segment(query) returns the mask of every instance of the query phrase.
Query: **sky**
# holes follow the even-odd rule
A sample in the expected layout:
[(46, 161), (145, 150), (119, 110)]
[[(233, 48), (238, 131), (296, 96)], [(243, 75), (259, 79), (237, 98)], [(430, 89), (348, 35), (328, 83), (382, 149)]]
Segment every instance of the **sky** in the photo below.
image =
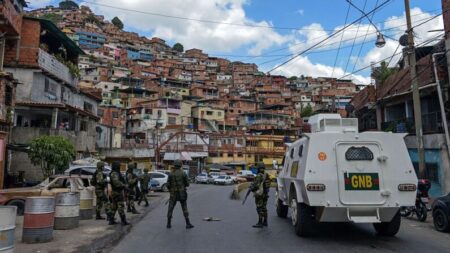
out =
[[(398, 43), (398, 39), (406, 29), (406, 24), (403, 0), (350, 0), (357, 8), (351, 6), (347, 0), (168, 0), (76, 0), (78, 4), (89, 6), (95, 13), (103, 15), (108, 19), (118, 16), (123, 22), (126, 30), (137, 32), (143, 36), (163, 38), (170, 46), (177, 42), (184, 45), (185, 49), (198, 48), (212, 56), (227, 58), (234, 61), (256, 63), (261, 71), (288, 76), (298, 76), (329, 77), (353, 79), (357, 83), (370, 84), (370, 65), (386, 58), (392, 67), (398, 61), (402, 47)], [(416, 45), (432, 45), (443, 32), (434, 30), (443, 29), (442, 16), (429, 20), (442, 12), (440, 0), (410, 0), (412, 20), (414, 28)], [(28, 0), (31, 9), (58, 4), (60, 0)], [(382, 48), (376, 48), (375, 43), (378, 31), (385, 35), (386, 45)], [(301, 53), (347, 25), (348, 27), (305, 53)], [(363, 15), (360, 11), (371, 12), (375, 7), (382, 6), (359, 21)], [(286, 64), (281, 64), (294, 56), (298, 56)]]

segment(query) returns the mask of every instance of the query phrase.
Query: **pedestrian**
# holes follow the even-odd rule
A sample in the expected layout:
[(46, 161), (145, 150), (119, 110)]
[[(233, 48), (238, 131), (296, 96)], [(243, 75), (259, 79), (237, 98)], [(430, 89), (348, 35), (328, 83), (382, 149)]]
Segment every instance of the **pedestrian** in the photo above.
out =
[(127, 186), (127, 212), (130, 212), (134, 214), (139, 214), (139, 213), (136, 209), (134, 204), (136, 192), (136, 188), (138, 181), (138, 177), (134, 174), (135, 164), (129, 162), (128, 167), (126, 174)]
[(170, 174), (168, 178), (167, 186), (170, 193), (169, 204), (167, 218), (167, 228), (171, 228), (171, 222), (172, 218), (173, 210), (177, 202), (180, 202), (182, 208), (186, 223), (186, 229), (190, 229), (194, 227), (190, 222), (188, 210), (187, 205), (187, 187), (189, 187), (189, 183), (188, 178), (185, 172), (181, 168), (183, 163), (179, 160), (174, 160), (174, 170)]
[(122, 225), (129, 225), (129, 223), (127, 222), (124, 210), (124, 192), (127, 188), (127, 185), (123, 176), (120, 172), (120, 163), (116, 161), (111, 164), (112, 170), (110, 176), (112, 192), (112, 210), (110, 214), (109, 221), (109, 225), (113, 225), (117, 223), (114, 220), (115, 213), (118, 212), (120, 216)]
[(95, 173), (92, 179), (91, 180), (92, 185), (95, 187), (95, 192), (97, 201), (96, 208), (96, 220), (102, 220), (105, 218), (101, 216), (101, 212), (104, 206), (105, 212), (108, 215), (110, 212), (111, 207), (106, 193), (105, 192), (108, 182), (107, 177), (103, 174), (104, 168), (104, 162), (100, 161), (97, 164), (97, 168)]
[(256, 207), (258, 215), (258, 223), (252, 226), (256, 228), (261, 228), (268, 225), (267, 218), (267, 204), (269, 196), (269, 192), (271, 181), (270, 183), (270, 178), (266, 172), (265, 174), (265, 165), (262, 163), (257, 163), (257, 175), (252, 183), (250, 187), (251, 190), (254, 194)]
[(141, 193), (140, 196), (138, 203), (139, 206), (142, 201), (146, 202), (145, 203), (145, 207), (147, 207), (149, 206), (147, 198), (147, 195), (149, 191), (148, 189), (148, 185), (150, 181), (150, 176), (148, 172), (148, 168), (144, 169), (144, 173), (140, 178)]

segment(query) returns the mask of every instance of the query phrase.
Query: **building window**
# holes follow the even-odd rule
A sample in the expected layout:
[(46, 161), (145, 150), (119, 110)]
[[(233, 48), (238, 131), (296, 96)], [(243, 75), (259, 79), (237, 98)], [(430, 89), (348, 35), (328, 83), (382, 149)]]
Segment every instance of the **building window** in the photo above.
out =
[(152, 109), (145, 109), (145, 114), (152, 114)]
[(238, 156), (239, 157), (243, 157), (243, 154), (242, 153), (238, 153), (237, 157)]
[(208, 111), (207, 110), (206, 115), (212, 116), (210, 115), (213, 115), (213, 111)]
[(219, 112), (217, 113), (219, 117), (222, 116), (222, 112)]
[(93, 105), (91, 103), (85, 102), (84, 103), (84, 110), (89, 112), (93, 112)]
[(80, 124), (80, 131), (87, 131), (87, 125), (88, 127), (87, 121), (81, 121)]
[(171, 125), (175, 125), (176, 123), (176, 117), (168, 117), (168, 124)]
[(118, 112), (117, 111), (113, 111), (112, 114), (112, 118), (116, 119), (119, 118)]
[(11, 106), (12, 104), (12, 97), (13, 89), (11, 87), (7, 86), (6, 85), (5, 96), (5, 106)]
[(56, 98), (56, 86), (53, 82), (52, 84), (48, 78), (45, 78), (45, 82), (44, 91), (51, 95), (55, 96), (55, 100)]
[(233, 157), (233, 153), (228, 153), (227, 156), (229, 157)]
[(97, 114), (99, 117), (103, 117), (104, 113), (104, 110), (103, 109), (99, 109), (97, 110)]

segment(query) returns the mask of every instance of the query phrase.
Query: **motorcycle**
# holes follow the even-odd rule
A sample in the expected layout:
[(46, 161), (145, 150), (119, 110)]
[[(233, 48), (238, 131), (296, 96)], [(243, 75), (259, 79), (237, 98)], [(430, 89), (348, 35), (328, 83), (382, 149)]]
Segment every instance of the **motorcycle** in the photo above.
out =
[(424, 179), (420, 179), (418, 183), (418, 187), (416, 197), (415, 206), (405, 207), (401, 207), (400, 212), (401, 216), (406, 217), (408, 217), (415, 213), (419, 221), (424, 222), (427, 218), (428, 208), (427, 206), (429, 202), (429, 194), (428, 194), (430, 187), (431, 189), (431, 184), (429, 180)]

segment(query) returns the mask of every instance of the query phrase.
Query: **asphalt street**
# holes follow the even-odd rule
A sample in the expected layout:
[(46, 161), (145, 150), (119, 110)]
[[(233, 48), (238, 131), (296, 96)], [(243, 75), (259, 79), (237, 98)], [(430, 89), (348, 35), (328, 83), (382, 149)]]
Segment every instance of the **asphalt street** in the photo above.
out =
[[(271, 190), (271, 197), (269, 201), (269, 227), (262, 229), (251, 228), (257, 219), (253, 198), (249, 198), (244, 206), (238, 201), (229, 199), (232, 187), (226, 186), (204, 185), (194, 185), (190, 187), (188, 205), (194, 229), (186, 230), (183, 216), (179, 203), (175, 209), (172, 229), (165, 229), (167, 206), (163, 201), (138, 224), (134, 226), (129, 234), (116, 246), (111, 251), (115, 253), (132, 252), (184, 253), (221, 252), (243, 252), (247, 253), (256, 252), (365, 252), (437, 252), (441, 253), (450, 252), (450, 234), (440, 233), (434, 230), (431, 223), (421, 223), (413, 219), (403, 219), (401, 230), (396, 237), (378, 237), (370, 224), (337, 224), (333, 223), (317, 225), (317, 235), (307, 238), (300, 238), (294, 234), (290, 219), (281, 219), (276, 216), (274, 204), (274, 189)], [(215, 217), (223, 220), (213, 222), (203, 221), (204, 217)]]

